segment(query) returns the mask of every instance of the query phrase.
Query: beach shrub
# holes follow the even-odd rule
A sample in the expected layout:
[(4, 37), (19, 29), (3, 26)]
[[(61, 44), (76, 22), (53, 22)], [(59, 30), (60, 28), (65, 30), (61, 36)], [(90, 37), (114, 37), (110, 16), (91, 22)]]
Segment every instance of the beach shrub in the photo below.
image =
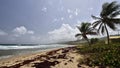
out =
[(89, 55), (85, 58), (83, 59), (85, 60), (81, 60), (80, 63), (82, 64), (86, 64), (90, 66), (100, 66), (107, 67), (107, 66), (111, 68), (120, 68), (120, 43), (113, 43), (109, 45), (102, 43), (104, 42), (101, 42), (97, 43), (91, 46), (88, 46), (86, 45), (80, 48), (78, 48), (78, 52), (85, 55)]
[(90, 40), (91, 44), (93, 44), (97, 42), (98, 42), (99, 39), (97, 38), (91, 38)]
[(112, 44), (113, 43), (117, 43), (120, 42), (120, 38), (115, 38), (117, 39), (111, 39)]

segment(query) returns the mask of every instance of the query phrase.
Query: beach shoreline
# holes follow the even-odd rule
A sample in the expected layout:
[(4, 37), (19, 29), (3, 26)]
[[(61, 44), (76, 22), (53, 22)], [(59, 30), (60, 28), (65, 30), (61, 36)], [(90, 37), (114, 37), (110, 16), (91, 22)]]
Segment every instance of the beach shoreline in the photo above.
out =
[[(37, 66), (37, 65), (35, 64), (39, 63), (39, 64), (38, 66), (42, 66), (40, 63), (41, 63), (45, 64), (44, 63), (48, 64), (47, 67), (43, 67), (43, 68), (47, 68), (48, 66), (50, 67), (52, 66), (54, 68), (62, 68), (61, 66), (65, 67), (63, 68), (69, 68), (67, 67), (72, 65), (72, 66), (75, 68), (77, 68), (78, 61), (77, 63), (78, 58), (82, 58), (82, 55), (77, 54), (76, 51), (76, 47), (75, 45), (73, 46), (66, 47), (60, 48), (56, 48), (43, 51), (35, 53), (27, 54), (23, 55), (15, 56), (9, 58), (3, 59), (0, 60), (0, 68), (5, 68), (9, 67), (7, 68), (11, 67), (13, 68), (17, 67), (22, 68), (27, 68), (25, 67), (30, 68), (37, 68)], [(72, 61), (72, 64), (71, 63)]]
[[(46, 45), (42, 46), (44, 45), (40, 45), (28, 46), (30, 45), (24, 46), (18, 46), (20, 45), (13, 46), (15, 45), (7, 46), (1, 45), (0, 48), (1, 46), (0, 53), (0, 59), (4, 59), (5, 57), (5, 59), (10, 57), (23, 55), (26, 54), (38, 53), (39, 52), (50, 50), (61, 48), (72, 46), (75, 46), (73, 45), (59, 44), (54, 44), (50, 45)], [(36, 47), (37, 47), (37, 48), (36, 49)]]

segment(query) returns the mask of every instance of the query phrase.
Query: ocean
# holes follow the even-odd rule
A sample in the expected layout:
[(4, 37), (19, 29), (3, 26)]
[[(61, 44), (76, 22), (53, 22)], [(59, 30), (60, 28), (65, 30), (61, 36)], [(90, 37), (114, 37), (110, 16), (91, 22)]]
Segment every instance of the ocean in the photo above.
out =
[(63, 44), (54, 44), (46, 45), (32, 44), (1, 44), (0, 47), (0, 59), (5, 58), (11, 57), (17, 55), (25, 54), (29, 53), (33, 53), (42, 51), (50, 49), (58, 48), (67, 47), (71, 45)]

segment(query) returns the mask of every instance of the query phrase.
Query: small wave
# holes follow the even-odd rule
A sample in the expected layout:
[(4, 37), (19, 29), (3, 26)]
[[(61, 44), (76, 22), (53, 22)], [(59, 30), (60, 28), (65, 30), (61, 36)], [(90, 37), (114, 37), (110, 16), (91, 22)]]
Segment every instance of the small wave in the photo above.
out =
[(14, 56), (12, 55), (9, 55), (5, 56), (0, 56), (0, 59), (8, 58)]
[(29, 45), (31, 46), (27, 45), (23, 46), (17, 45), (13, 45), (9, 46), (5, 45), (0, 45), (0, 50), (4, 50), (17, 49), (26, 49), (39, 48), (46, 48), (59, 47), (63, 47), (64, 45), (55, 44), (53, 45), (35, 45), (33, 46)]

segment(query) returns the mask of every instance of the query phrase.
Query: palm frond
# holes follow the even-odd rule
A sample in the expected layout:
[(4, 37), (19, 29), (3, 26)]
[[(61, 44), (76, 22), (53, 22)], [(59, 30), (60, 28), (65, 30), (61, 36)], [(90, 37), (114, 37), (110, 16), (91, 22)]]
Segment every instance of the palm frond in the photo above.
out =
[(96, 20), (97, 19), (102, 19), (93, 15), (91, 15), (92, 18)]
[(103, 24), (102, 22), (99, 26), (98, 30), (96, 31), (99, 33), (101, 28)]
[(76, 34), (75, 37), (81, 36), (83, 34)]
[(101, 33), (104, 34), (105, 30), (105, 26), (102, 26)]
[[(109, 44), (109, 34), (106, 26), (107, 26), (114, 30), (115, 28), (116, 30), (115, 24), (120, 24), (120, 18), (117, 18), (118, 15), (120, 15), (120, 5), (116, 3), (118, 2), (116, 1), (114, 1), (110, 3), (107, 2), (102, 5), (102, 10), (100, 14), (100, 19), (98, 20), (101, 20), (100, 24), (99, 22), (93, 23), (93, 27), (99, 26), (98, 31), (99, 33), (100, 31), (103, 35), (105, 32), (106, 30), (108, 41)], [(93, 16), (91, 17), (94, 19), (98, 19), (97, 17)]]
[(78, 27), (81, 33), (82, 32), (86, 32), (90, 26), (92, 24), (88, 23), (81, 23), (81, 28), (80, 26)]
[(119, 10), (120, 9), (120, 5), (116, 3), (118, 2), (116, 1), (112, 1), (114, 2), (108, 3), (103, 4), (103, 8), (101, 14), (100, 13), (101, 17), (107, 17), (113, 13)]
[(114, 12), (115, 11), (117, 11), (120, 7), (120, 5), (117, 4), (117, 1), (114, 1), (112, 2), (108, 5), (106, 11), (108, 11), (104, 14), (107, 16)]
[(101, 20), (97, 20), (99, 21), (96, 21), (92, 24), (94, 29), (95, 28), (101, 23)]
[(84, 32), (85, 30), (85, 28), (86, 24), (84, 23), (82, 23), (80, 29), (81, 32)]
[(116, 28), (113, 22), (109, 22), (108, 24), (107, 22), (107, 26), (114, 30), (116, 29)]
[(115, 19), (109, 19), (109, 21), (116, 24), (120, 24), (120, 17), (119, 19), (117, 18)]
[(113, 18), (119, 15), (120, 15), (120, 10), (113, 12), (110, 16), (110, 18)]
[(85, 31), (89, 30), (91, 25), (92, 24), (88, 23), (85, 25)]
[(97, 35), (97, 32), (88, 32), (85, 34), (93, 35)]
[(101, 17), (105, 17), (104, 16), (107, 11), (107, 8), (109, 4), (108, 2), (104, 3), (102, 6), (102, 10), (100, 14)]

